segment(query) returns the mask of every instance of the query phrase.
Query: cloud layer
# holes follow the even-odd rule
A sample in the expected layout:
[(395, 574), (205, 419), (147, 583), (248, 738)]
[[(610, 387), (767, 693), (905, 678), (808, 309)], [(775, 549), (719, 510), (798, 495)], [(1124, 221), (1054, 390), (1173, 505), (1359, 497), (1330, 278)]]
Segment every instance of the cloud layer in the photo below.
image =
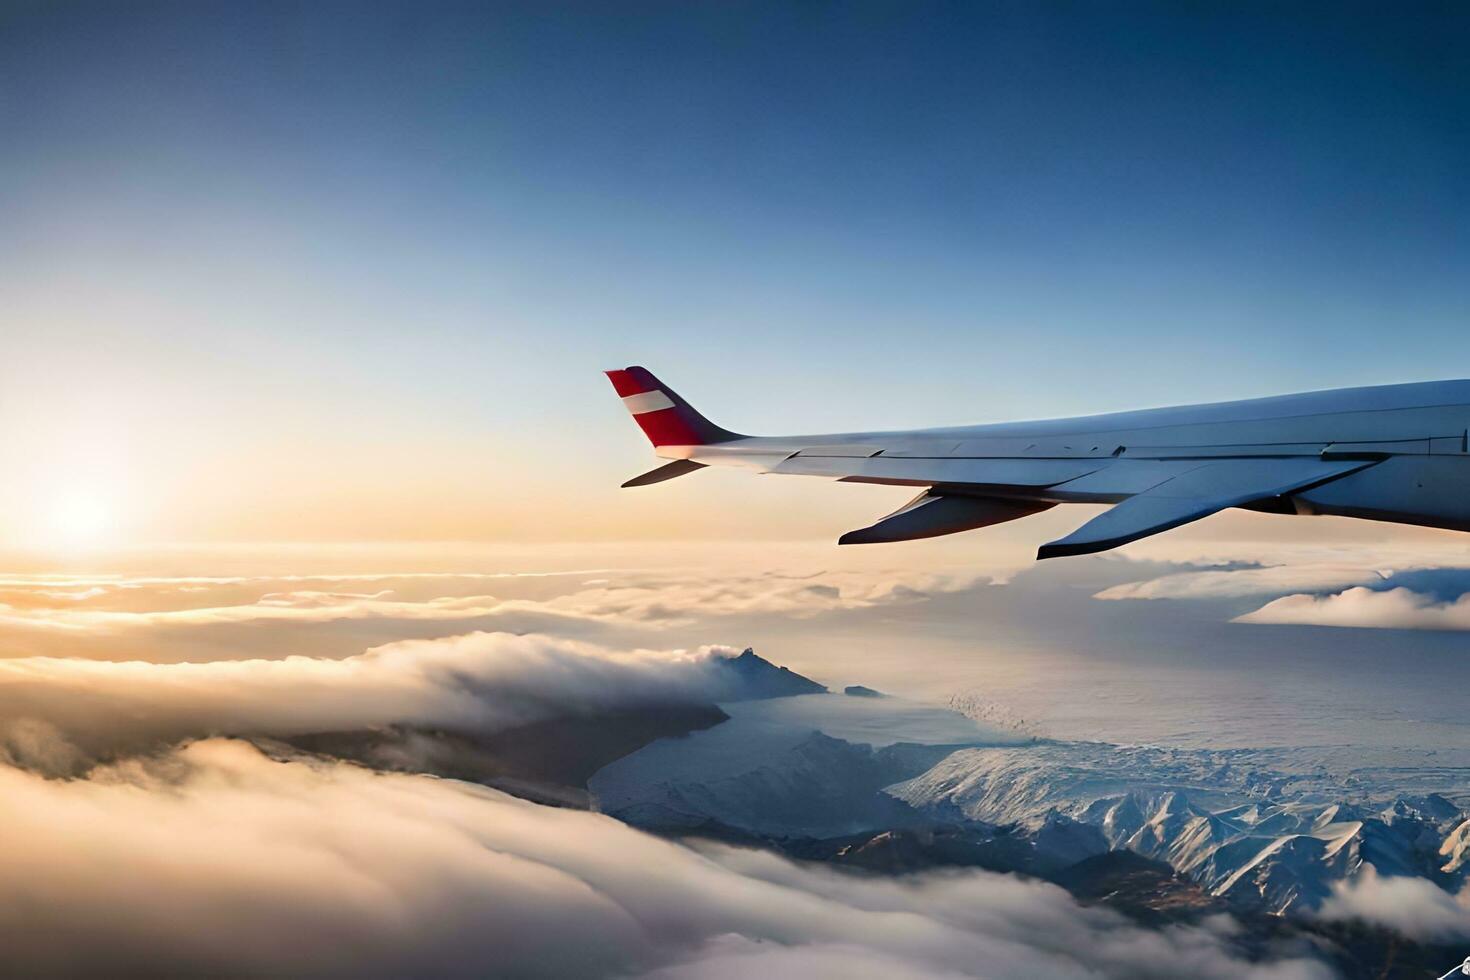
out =
[(1370, 569), (1348, 563), (1312, 563), (1314, 564), (1180, 572), (1142, 581), (1120, 584), (1101, 591), (1093, 597), (1102, 600), (1157, 599), (1227, 599), (1305, 590), (1319, 590), (1379, 582), (1394, 573), (1387, 570)]
[(1470, 592), (1453, 601), (1443, 602), (1403, 587), (1379, 591), (1355, 587), (1333, 595), (1294, 594), (1273, 600), (1256, 611), (1237, 617), (1234, 622), (1258, 624), (1323, 626), (1384, 629), (1470, 630)]
[(1335, 884), (1332, 895), (1318, 912), (1318, 917), (1329, 920), (1359, 920), (1385, 927), (1412, 939), (1433, 942), (1450, 942), (1470, 939), (1470, 890), (1454, 895), (1422, 878), (1392, 877), (1378, 876), (1369, 865), (1362, 874)]
[(990, 581), (975, 572), (864, 570), (729, 572), (588, 572), (551, 575), (412, 574), (218, 577), (10, 576), (0, 581), (0, 650), (13, 655), (83, 655), (95, 659), (190, 660), (279, 655), (291, 651), (343, 656), (392, 639), (441, 636), (476, 631), (544, 632), (590, 638), (613, 631), (653, 631), (736, 617), (812, 618), (831, 613), (919, 602), (932, 596), (961, 591)]
[(1232, 951), (1229, 920), (1149, 932), (1106, 910), (1082, 908), (1054, 886), (981, 872), (894, 879), (858, 878), (797, 866), (770, 854), (711, 845), (697, 851), (643, 834), (598, 814), (546, 808), (469, 784), (316, 761), (273, 761), (245, 743), (212, 739), (169, 754), (97, 769), (87, 780), (54, 780), (0, 765), (0, 920), (9, 968), (21, 973), (158, 972), (221, 975), (590, 977), (650, 973), (661, 976), (842, 975), (937, 977), (1327, 977), (1326, 968), (1301, 958), (1254, 968)]
[(1163, 599), (1229, 602), (1256, 597), (1274, 597), (1257, 609), (1232, 616), (1231, 622), (1250, 624), (1305, 625), (1376, 629), (1470, 630), (1470, 572), (1463, 549), (1440, 549), (1438, 553), (1413, 555), (1400, 548), (1357, 548), (1350, 553), (1312, 551), (1294, 556), (1289, 551), (1271, 556), (1269, 564), (1241, 567), (1190, 569), (1110, 586), (1095, 593), (1094, 598), (1106, 601)]
[(53, 773), (78, 772), (102, 757), (186, 738), (213, 735), (289, 735), (403, 724), (487, 733), (546, 719), (612, 710), (733, 700), (743, 695), (740, 676), (722, 666), (735, 651), (714, 647), (693, 651), (614, 651), (584, 643), (542, 636), (479, 633), (445, 639), (404, 641), (344, 659), (294, 658), (168, 665), (35, 657), (0, 662), (0, 758)]

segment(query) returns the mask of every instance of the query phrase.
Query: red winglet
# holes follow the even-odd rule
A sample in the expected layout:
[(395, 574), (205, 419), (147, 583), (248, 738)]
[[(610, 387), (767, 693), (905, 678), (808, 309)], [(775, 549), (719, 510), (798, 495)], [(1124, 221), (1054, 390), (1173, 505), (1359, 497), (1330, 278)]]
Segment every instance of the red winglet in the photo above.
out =
[(650, 389), (639, 383), (632, 375), (631, 370), (608, 370), (605, 373), (612, 383), (618, 395), (623, 397), (642, 393)]
[(655, 447), (702, 445), (727, 441), (742, 437), (710, 422), (645, 368), (632, 366), (621, 370), (612, 370), (605, 373), (637, 423)]

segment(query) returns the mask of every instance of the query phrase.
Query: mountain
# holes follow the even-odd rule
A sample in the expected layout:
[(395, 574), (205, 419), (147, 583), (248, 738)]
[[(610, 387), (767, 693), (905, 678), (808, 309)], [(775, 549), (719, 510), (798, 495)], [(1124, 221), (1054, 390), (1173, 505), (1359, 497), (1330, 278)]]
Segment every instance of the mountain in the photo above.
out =
[(600, 811), (647, 829), (679, 830), (712, 823), (755, 835), (778, 837), (831, 837), (865, 830), (904, 827), (920, 821), (910, 806), (883, 792), (885, 787), (928, 769), (951, 750), (949, 746), (892, 745), (879, 748), (834, 737), (808, 727), (763, 723), (764, 715), (743, 715), (734, 704), (725, 706), (735, 720), (746, 719), (744, 724), (727, 723), (675, 740), (662, 740), (606, 766), (587, 782)]
[(1054, 882), (1064, 887), (1084, 904), (1103, 903), (1126, 912), (1138, 919), (1157, 925), (1221, 911), (1226, 907), (1207, 891), (1166, 863), (1148, 858), (1129, 850), (1114, 850), (1078, 861), (1052, 877)]
[[(587, 781), (596, 771), (660, 739), (670, 739), (711, 728), (727, 720), (729, 715), (712, 701), (708, 703), (672, 703), (583, 714), (569, 714), (495, 732), (432, 729), (396, 725), (364, 730), (311, 733), (280, 740), (294, 749), (341, 758), (382, 770), (421, 772), (490, 785), (539, 802), (582, 807), (588, 806)], [(826, 693), (827, 688), (784, 667), (776, 666), (747, 649), (737, 656), (716, 656), (710, 660), (710, 690), (731, 703), (759, 701)], [(905, 808), (889, 798), (876, 804), (893, 812)]]
[(714, 663), (734, 681), (734, 690), (728, 700), (754, 700), (814, 694), (827, 692), (827, 688), (783, 666), (777, 666), (755, 654), (752, 648), (747, 648), (737, 657), (718, 658)]
[(889, 869), (965, 863), (1052, 877), (1072, 865), (1112, 852), (1126, 852), (1163, 864), (1218, 901), (1274, 914), (1315, 910), (1331, 895), (1335, 884), (1371, 870), (1380, 877), (1413, 876), (1453, 889), (1470, 877), (1470, 822), (1455, 803), (1440, 795), (1404, 797), (1322, 771), (1294, 772), (1273, 767), (1277, 757), (1245, 750), (1205, 751), (1026, 739), (976, 724), (954, 712), (890, 698), (839, 697), (823, 694), (722, 705), (730, 720), (676, 739), (660, 739), (603, 767), (587, 781), (595, 807), (630, 823), (664, 832), (717, 831), (777, 842), (785, 849), (837, 862)]
[(713, 705), (673, 705), (546, 720), (494, 733), (473, 733), (393, 726), (368, 730), (309, 734), (282, 740), (297, 749), (356, 762), (379, 770), (427, 773), (484, 784), (542, 803), (586, 807), (585, 780), (601, 767), (658, 739), (678, 736), (719, 724), (729, 716)]
[(959, 747), (977, 743), (1014, 741), (1009, 734), (989, 730), (955, 712), (894, 698), (859, 698), (816, 694), (720, 705), (730, 717), (725, 723), (678, 739), (662, 739), (601, 769), (587, 783), (600, 810), (641, 827), (666, 831), (712, 824), (757, 836), (827, 838), (933, 822), (885, 789), (929, 770)]
[(1214, 896), (1277, 913), (1315, 909), (1331, 894), (1333, 884), (1372, 869), (1379, 877), (1414, 876), (1450, 886), (1463, 879), (1470, 838), (1461, 810), (1443, 796), (1392, 799), (1380, 811), (1329, 799), (1321, 787), (1299, 799), (1282, 789), (1291, 781), (1271, 771), (1238, 765), (1220, 766), (1213, 754), (1083, 743), (1048, 743), (1031, 746), (958, 750), (924, 773), (886, 791), (937, 820), (963, 819), (986, 824), (1012, 824), (1038, 831), (1057, 813), (1099, 830), (1109, 847), (1161, 861), (1200, 884)]

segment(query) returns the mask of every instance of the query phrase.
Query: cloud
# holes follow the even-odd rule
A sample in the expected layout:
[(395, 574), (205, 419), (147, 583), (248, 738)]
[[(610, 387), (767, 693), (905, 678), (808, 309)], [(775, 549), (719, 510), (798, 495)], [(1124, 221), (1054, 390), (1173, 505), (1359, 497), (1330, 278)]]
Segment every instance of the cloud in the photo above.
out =
[[(764, 614), (812, 616), (829, 611), (919, 600), (936, 593), (959, 591), (990, 580), (984, 575), (915, 571), (780, 573), (717, 576), (693, 571), (673, 576), (629, 576), (630, 581), (618, 586), (597, 578), (584, 584), (592, 586), (538, 599), (482, 594), (400, 597), (392, 587), (369, 592), (326, 589), (271, 589), (283, 582), (300, 582), (301, 578), (219, 578), (108, 580), (68, 579), (64, 588), (56, 588), (54, 579), (8, 579), (0, 611), (0, 625), (78, 632), (268, 621), (320, 622), (342, 619), (384, 618), (462, 620), (510, 611), (540, 611), (569, 616), (647, 622), (663, 620), (686, 622), (693, 616)], [(199, 591), (234, 589), (257, 583), (254, 599), (218, 604), (200, 602)], [(151, 596), (154, 608), (116, 608), (94, 601), (125, 594), (132, 606)], [(392, 581), (391, 576), (322, 577), (321, 582)], [(404, 576), (408, 579), (451, 580), (480, 583), (488, 576)]]
[(298, 622), (327, 622), (344, 619), (463, 620), (493, 615), (508, 605), (490, 595), (452, 596), (407, 601), (392, 598), (389, 589), (370, 594), (306, 590), (289, 592), (267, 592), (252, 602), (229, 605), (176, 608), (142, 611), (82, 608), (38, 607), (22, 610), (0, 608), (0, 625), (72, 632), (104, 632), (177, 626), (203, 626), (275, 621)]
[(1152, 599), (1225, 600), (1259, 596), (1336, 591), (1354, 586), (1377, 587), (1394, 579), (1409, 582), (1428, 576), (1438, 586), (1466, 585), (1470, 562), (1464, 545), (1449, 542), (1408, 547), (1395, 543), (1316, 545), (1240, 542), (1233, 545), (1218, 543), (1204, 549), (1194, 542), (1194, 550), (1174, 551), (1174, 568), (1166, 568), (1164, 575), (1152, 570), (1138, 555), (1114, 554), (1111, 560), (1126, 565), (1139, 565), (1146, 578), (1107, 587), (1094, 596), (1103, 600)]
[[(620, 573), (618, 582), (575, 575), (402, 575), (239, 577), (102, 577), (11, 576), (0, 583), (0, 638), (12, 654), (168, 661), (272, 656), (303, 647), (319, 655), (346, 655), (394, 639), (439, 636), (475, 631), (542, 632), (625, 641), (627, 632), (683, 628), (698, 622), (744, 616), (807, 619), (829, 613), (919, 602), (931, 596), (971, 588), (989, 579), (969, 572), (866, 570), (740, 573), (691, 569), (674, 572)], [(486, 581), (493, 577), (501, 594), (486, 594)]]
[(1234, 622), (1257, 624), (1326, 626), (1383, 629), (1470, 630), (1470, 592), (1452, 601), (1443, 602), (1402, 587), (1379, 591), (1356, 586), (1336, 594), (1324, 596), (1305, 594), (1290, 595), (1271, 601), (1259, 609), (1235, 618)]
[(1303, 565), (1287, 565), (1253, 568), (1180, 572), (1142, 581), (1120, 584), (1097, 593), (1094, 598), (1101, 600), (1201, 599), (1225, 599), (1303, 591), (1317, 591), (1353, 585), (1381, 582), (1393, 574), (1391, 570), (1368, 568), (1348, 563), (1322, 563)]
[(548, 632), (589, 638), (605, 626), (587, 617), (552, 611), (535, 602), (518, 603), (484, 592), (488, 579), (512, 593), (539, 596), (577, 588), (583, 572), (568, 576), (479, 574), (409, 575), (117, 577), (67, 578), (61, 587), (54, 576), (11, 577), (0, 591), (0, 643), (10, 656), (78, 656), (108, 660), (189, 661), (279, 656), (304, 651), (320, 656), (346, 656), (395, 639), (442, 636), (475, 631)]
[(863, 609), (883, 605), (921, 601), (933, 595), (966, 590), (993, 581), (987, 574), (913, 571), (778, 573), (712, 578), (689, 576), (652, 580), (635, 585), (585, 589), (544, 602), (545, 609), (587, 616), (644, 622), (660, 620), (688, 623), (698, 616), (781, 615), (805, 618), (841, 610)]
[(623, 709), (732, 700), (744, 695), (741, 676), (723, 665), (733, 651), (715, 646), (692, 651), (614, 651), (577, 641), (547, 637), (476, 633), (447, 639), (403, 641), (343, 659), (292, 657), (281, 659), (172, 664), (45, 658), (0, 659), (0, 757), (49, 772), (74, 772), (99, 758), (191, 737), (228, 734), (279, 736), (404, 724), (486, 733), (555, 717)]
[(1411, 939), (1435, 942), (1449, 942), (1470, 939), (1470, 891), (1455, 895), (1422, 878), (1380, 876), (1368, 865), (1363, 874), (1334, 884), (1332, 894), (1317, 913), (1318, 917), (1329, 920), (1361, 920), (1390, 929)]
[(821, 975), (859, 965), (867, 976), (954, 977), (1327, 977), (1327, 968), (1302, 958), (1253, 967), (1233, 949), (1229, 928), (1203, 926), (1147, 931), (1104, 909), (1081, 907), (1055, 886), (977, 871), (888, 879), (852, 876), (793, 864), (771, 854), (708, 844), (697, 850), (647, 835), (598, 814), (544, 807), (469, 784), (313, 760), (273, 761), (245, 742), (209, 739), (167, 754), (99, 768), (86, 779), (56, 780), (0, 765), (0, 915), (8, 968), (17, 973), (371, 976), (732, 976), (747, 966), (773, 977)]

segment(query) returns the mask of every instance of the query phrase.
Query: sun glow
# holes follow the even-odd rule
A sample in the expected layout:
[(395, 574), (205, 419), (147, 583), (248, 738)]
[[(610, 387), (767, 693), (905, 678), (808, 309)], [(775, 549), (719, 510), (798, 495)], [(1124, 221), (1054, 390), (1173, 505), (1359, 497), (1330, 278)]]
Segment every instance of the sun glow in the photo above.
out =
[(56, 546), (71, 549), (93, 546), (102, 543), (110, 534), (113, 528), (114, 512), (109, 500), (102, 494), (92, 490), (77, 488), (61, 493), (51, 502), (45, 518), (43, 533), (48, 542)]

